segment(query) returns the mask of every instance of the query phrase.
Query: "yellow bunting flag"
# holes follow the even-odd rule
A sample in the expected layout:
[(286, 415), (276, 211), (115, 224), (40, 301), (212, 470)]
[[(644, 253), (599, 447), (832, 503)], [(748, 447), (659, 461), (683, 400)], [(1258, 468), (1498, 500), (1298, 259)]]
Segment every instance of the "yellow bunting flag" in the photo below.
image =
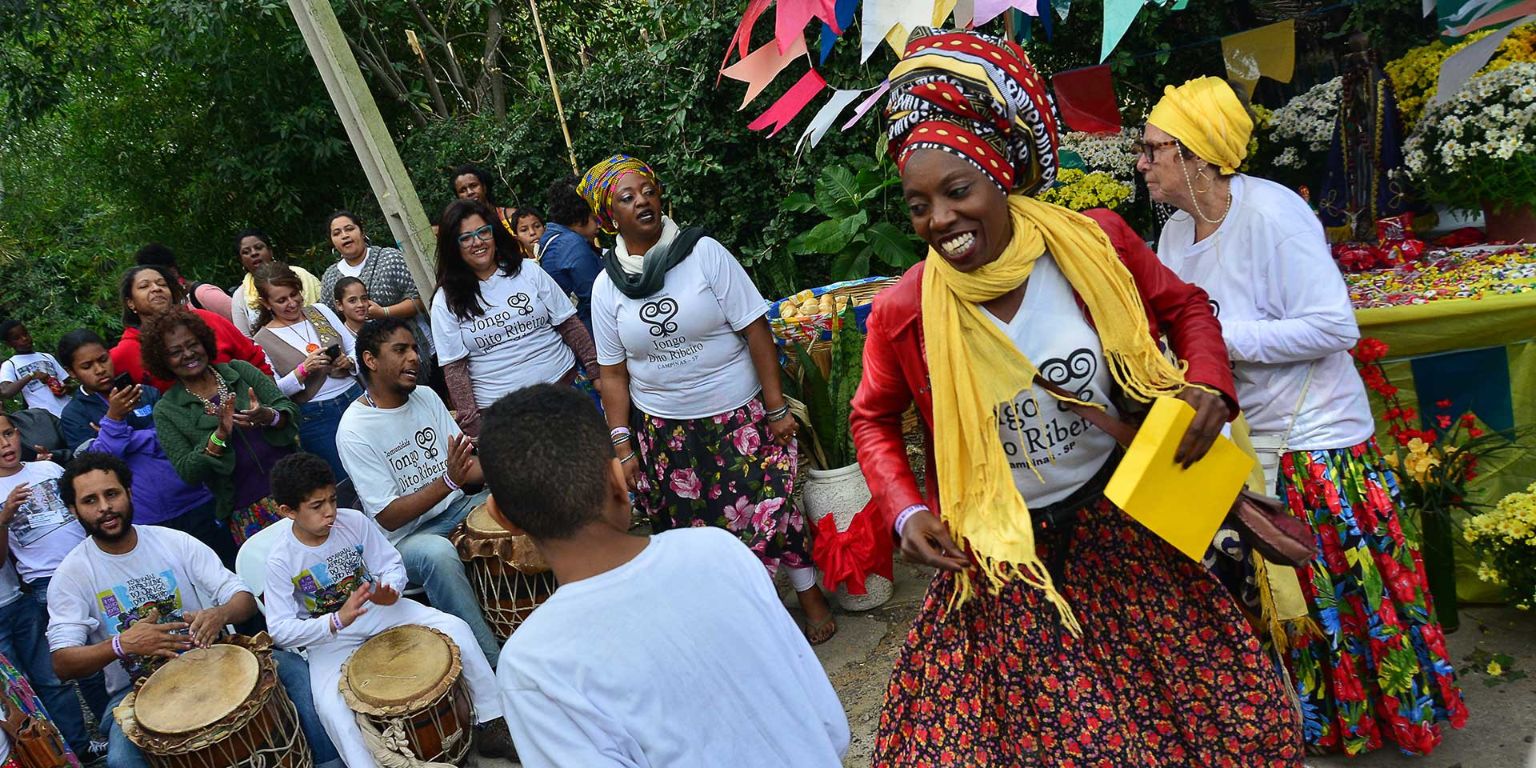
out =
[(1288, 20), (1224, 37), (1221, 41), (1225, 65), (1229, 78), (1244, 85), (1250, 98), (1255, 86), (1261, 76), (1288, 83), (1292, 80), (1295, 60), (1295, 20)]

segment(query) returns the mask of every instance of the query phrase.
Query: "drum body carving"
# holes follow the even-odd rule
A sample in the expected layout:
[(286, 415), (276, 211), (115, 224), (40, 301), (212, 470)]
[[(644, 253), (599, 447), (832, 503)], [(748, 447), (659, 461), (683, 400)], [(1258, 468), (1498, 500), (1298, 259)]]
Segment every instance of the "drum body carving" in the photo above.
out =
[(499, 524), (490, 513), (487, 504), (475, 508), (451, 537), (464, 561), (487, 623), (500, 640), (505, 641), (538, 605), (542, 604), (554, 590), (555, 583), (552, 572), (529, 537), (514, 535)]
[(459, 649), (447, 635), (435, 629), (419, 625), (402, 625), (385, 631), (365, 641), (344, 664), (339, 684), (345, 701), (356, 714), (365, 739), (383, 763), (392, 763), (388, 753), (409, 754), (419, 761), (463, 764), (470, 746), (474, 720), (472, 706), (462, 682)]
[(113, 712), (122, 731), (140, 749), (149, 765), (159, 768), (313, 768), (313, 754), (299, 724), (296, 709), (281, 685), (265, 634), (186, 652), (142, 680)]

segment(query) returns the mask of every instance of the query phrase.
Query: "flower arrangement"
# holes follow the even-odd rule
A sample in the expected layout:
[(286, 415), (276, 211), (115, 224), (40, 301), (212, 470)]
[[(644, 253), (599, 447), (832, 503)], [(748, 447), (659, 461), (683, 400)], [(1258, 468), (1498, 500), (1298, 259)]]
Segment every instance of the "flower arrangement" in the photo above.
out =
[(1133, 147), (1134, 143), (1139, 137), (1139, 132), (1125, 127), (1117, 134), (1097, 134), (1078, 132), (1068, 132), (1060, 134), (1059, 143), (1061, 151), (1075, 154), (1081, 159), (1086, 170), (1103, 172), (1117, 180), (1134, 186), (1135, 169), (1137, 161), (1137, 155)]
[(1266, 128), (1266, 142), (1276, 145), (1275, 165), (1297, 169), (1306, 168), (1309, 159), (1325, 157), (1331, 145), (1341, 97), (1342, 75), (1310, 88), (1271, 113)]
[(1058, 172), (1056, 181), (1054, 185), (1040, 193), (1039, 199), (1077, 211), (1099, 208), (1115, 209), (1135, 199), (1134, 183), (1122, 181), (1103, 171), (1086, 172), (1075, 169), (1063, 169)]
[[(1412, 130), (1436, 93), (1440, 68), (1446, 58), (1492, 33), (1491, 29), (1477, 32), (1452, 45), (1437, 41), (1408, 51), (1404, 56), (1385, 65), (1385, 70), (1393, 85), (1405, 129)], [(1536, 24), (1527, 24), (1513, 30), (1501, 44), (1482, 72), (1495, 71), (1515, 63), (1536, 61)]]
[(1529, 610), (1536, 602), (1536, 483), (1524, 491), (1510, 494), (1499, 501), (1494, 509), (1471, 517), (1464, 528), (1464, 539), (1484, 558), (1477, 571), (1482, 581), (1505, 584), (1518, 609)]
[(1449, 101), (1428, 108), (1404, 146), (1405, 166), (1409, 175), (1430, 198), (1460, 210), (1478, 210), (1487, 202), (1514, 208), (1536, 206), (1536, 63), (1518, 62), (1474, 78)]

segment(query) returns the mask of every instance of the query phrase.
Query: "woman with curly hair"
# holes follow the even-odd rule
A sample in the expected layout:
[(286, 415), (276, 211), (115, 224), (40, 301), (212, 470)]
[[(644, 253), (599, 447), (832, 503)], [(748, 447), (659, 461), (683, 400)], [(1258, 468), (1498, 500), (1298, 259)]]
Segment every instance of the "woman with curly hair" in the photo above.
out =
[[(892, 673), (876, 737), (875, 766), (997, 765), (1300, 768), (1303, 758), (1297, 715), (1244, 618), (1218, 579), (1110, 503), (1103, 492), (1121, 457), (1116, 440), (1079, 414), (1091, 406), (1116, 417), (1144, 408), (1154, 398), (1178, 398), (1196, 412), (1176, 454), (1187, 465), (1203, 456), (1235, 410), (1225, 346), (1203, 291), (1176, 279), (1119, 216), (1101, 209), (1082, 215), (1031, 197), (1053, 181), (1058, 166), (1056, 130), (1042, 80), (1019, 45), (976, 34), (918, 29), (889, 79), (888, 137), (915, 232), (930, 246), (926, 258), (876, 299), (868, 323), (863, 379), (853, 402), (852, 432), (877, 510), (909, 558), (938, 569)], [(915, 403), (925, 429), (927, 492), (919, 492), (903, 438), (903, 414)], [(1171, 363), (1157, 340), (1164, 334), (1180, 364)]]
[(698, 525), (713, 525), (735, 533), (772, 572), (785, 567), (807, 618), (806, 636), (813, 645), (829, 639), (838, 627), (816, 582), (804, 516), (792, 499), (797, 456), (796, 425), (782, 396), (777, 351), (765, 316), (767, 304), (741, 265), (724, 246), (695, 227), (682, 229), (664, 214), (663, 195), (654, 170), (638, 159), (618, 154), (589, 169), (579, 186), (601, 226), (619, 237), (592, 289), (592, 318), (602, 376), (602, 402), (625, 477), (656, 532)]
[(153, 415), (159, 441), (177, 474), (188, 483), (206, 485), (214, 494), (216, 516), (227, 524), (237, 544), (280, 518), (269, 497), (269, 471), (278, 459), (295, 451), (298, 432), (298, 406), (283, 394), (271, 377), (244, 361), (213, 363), (216, 348), (214, 333), (198, 314), (180, 307), (172, 307), (150, 319), (142, 333), (144, 365), (154, 377), (174, 382), (154, 406)]
[[(141, 326), (173, 306), (184, 306), (182, 288), (174, 276), (161, 267), (141, 265), (130, 268), (124, 272), (119, 289), (124, 331), (118, 342), (109, 352), (115, 371), (129, 374), (134, 383), (151, 385), (163, 393), (174, 383), (174, 379), (162, 379), (146, 367), (141, 352)], [(215, 339), (212, 361), (220, 363), (236, 360), (244, 361), (270, 375), (271, 370), (262, 349), (224, 317), (203, 309), (191, 309), (210, 329)]]

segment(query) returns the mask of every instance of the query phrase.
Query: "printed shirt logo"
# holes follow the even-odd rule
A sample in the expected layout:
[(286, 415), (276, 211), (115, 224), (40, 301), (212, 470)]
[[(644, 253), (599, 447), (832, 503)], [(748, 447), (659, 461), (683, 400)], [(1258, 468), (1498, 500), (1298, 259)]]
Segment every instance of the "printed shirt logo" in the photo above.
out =
[(304, 607), (312, 618), (326, 615), (338, 611), (353, 592), (365, 583), (372, 583), (376, 580), (366, 567), (362, 545), (358, 544), (332, 553), (325, 560), (302, 571), (291, 580), (301, 596)]
[(641, 307), (639, 318), (650, 327), (650, 334), (655, 337), (659, 337), (678, 332), (679, 325), (674, 321), (679, 309), (677, 302), (670, 298), (664, 298), (659, 300), (647, 302)]
[(417, 431), (414, 436), (417, 446), (423, 450), (425, 458), (431, 460), (436, 459), (439, 454), (439, 450), (436, 446), (437, 435), (435, 429), (431, 427), (426, 427)]
[[(1004, 449), (1012, 468), (1017, 470), (1028, 466), (1039, 468), (1066, 456), (1076, 449), (1079, 438), (1092, 427), (1086, 420), (1072, 412), (1070, 406), (1047, 394), (1037, 396), (1032, 388), (998, 409), (998, 423)], [(1084, 402), (1094, 402), (1101, 397), (1092, 387), (1099, 365), (1098, 356), (1090, 349), (1080, 348), (1063, 358), (1050, 358), (1037, 365), (1041, 378), (1066, 390)], [(1040, 402), (1049, 400), (1055, 406), (1042, 408)]]
[[(148, 620), (159, 624), (184, 621), (183, 602), (175, 572), (169, 569), (156, 573), (147, 574), (133, 578), (99, 593), (96, 597), (104, 628), (110, 636), (120, 635), (139, 621)], [(167, 660), (160, 657), (131, 656), (122, 663), (130, 678), (135, 680), (154, 671)]]
[(409, 494), (434, 481), (446, 471), (446, 460), (443, 449), (439, 445), (439, 435), (434, 427), (424, 427), (384, 450), (384, 457), (395, 481), (396, 491), (401, 494)]
[(534, 310), (530, 296), (525, 293), (520, 292), (510, 295), (506, 303), (520, 316), (525, 316), (533, 314)]
[(32, 494), (28, 501), (19, 507), (9, 526), (14, 545), (24, 547), (34, 543), (51, 533), (75, 521), (74, 516), (64, 504), (59, 494), (59, 485), (56, 477), (31, 484)]

